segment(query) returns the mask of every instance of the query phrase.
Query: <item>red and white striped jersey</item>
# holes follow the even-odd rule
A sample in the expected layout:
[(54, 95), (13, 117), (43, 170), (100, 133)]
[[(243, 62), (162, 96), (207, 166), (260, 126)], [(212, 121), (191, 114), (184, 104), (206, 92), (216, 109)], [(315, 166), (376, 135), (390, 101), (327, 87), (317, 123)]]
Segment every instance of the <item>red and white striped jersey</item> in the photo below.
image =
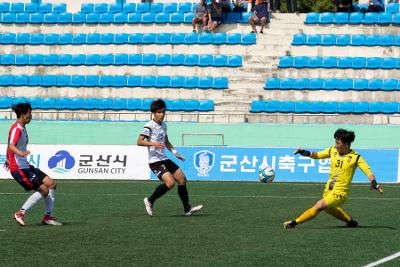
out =
[[(12, 144), (16, 146), (19, 150), (23, 151), (27, 150), (28, 139), (28, 135), (25, 127), (16, 122), (11, 126), (9, 133), (8, 140), (8, 144)], [(16, 170), (21, 169), (25, 169), (30, 167), (26, 156), (21, 156), (17, 155), (7, 147), (7, 158), (9, 165), (10, 172), (18, 171)]]

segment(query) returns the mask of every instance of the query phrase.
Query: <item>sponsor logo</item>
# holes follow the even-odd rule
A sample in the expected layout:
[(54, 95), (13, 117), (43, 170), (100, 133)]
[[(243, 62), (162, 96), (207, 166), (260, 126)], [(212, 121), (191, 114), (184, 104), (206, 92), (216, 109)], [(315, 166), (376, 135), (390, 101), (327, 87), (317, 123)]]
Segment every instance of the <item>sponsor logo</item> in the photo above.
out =
[(207, 150), (201, 150), (203, 151), (196, 152), (194, 155), (194, 166), (198, 172), (198, 176), (209, 176), (209, 173), (213, 167), (215, 162), (215, 154)]
[(68, 151), (62, 150), (56, 152), (55, 155), (50, 158), (48, 162), (48, 167), (52, 170), (57, 173), (63, 174), (68, 172), (72, 170), (72, 169), (75, 165), (75, 161), (74, 157), (71, 156)]

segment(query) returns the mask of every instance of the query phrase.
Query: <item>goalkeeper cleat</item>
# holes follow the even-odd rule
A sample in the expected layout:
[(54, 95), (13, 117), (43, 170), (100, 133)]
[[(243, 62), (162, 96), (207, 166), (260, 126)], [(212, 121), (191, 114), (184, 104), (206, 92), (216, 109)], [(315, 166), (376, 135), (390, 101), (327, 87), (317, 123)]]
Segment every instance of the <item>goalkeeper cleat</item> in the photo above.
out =
[(146, 211), (147, 212), (149, 216), (153, 216), (153, 206), (148, 199), (149, 198), (144, 198), (144, 203)]
[(357, 227), (358, 226), (358, 222), (352, 219), (347, 223), (348, 228), (349, 227)]
[(61, 222), (57, 221), (55, 217), (49, 215), (45, 215), (42, 220), (42, 223), (46, 225), (58, 226), (62, 226), (63, 224)]
[(295, 221), (287, 221), (283, 223), (284, 228), (294, 228), (297, 224), (298, 223), (294, 220)]
[(186, 217), (187, 216), (190, 216), (194, 214), (195, 213), (199, 212), (203, 207), (203, 205), (197, 205), (199, 206), (191, 207), (189, 211), (185, 212)]

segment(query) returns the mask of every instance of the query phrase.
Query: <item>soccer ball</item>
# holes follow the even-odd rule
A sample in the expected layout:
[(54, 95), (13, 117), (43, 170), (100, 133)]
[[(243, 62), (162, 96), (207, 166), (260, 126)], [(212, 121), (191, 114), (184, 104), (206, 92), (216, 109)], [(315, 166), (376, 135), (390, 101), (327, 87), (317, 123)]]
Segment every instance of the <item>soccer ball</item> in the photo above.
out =
[(268, 166), (265, 166), (260, 168), (258, 173), (259, 179), (261, 182), (268, 183), (273, 181), (275, 177), (275, 172), (272, 168)]

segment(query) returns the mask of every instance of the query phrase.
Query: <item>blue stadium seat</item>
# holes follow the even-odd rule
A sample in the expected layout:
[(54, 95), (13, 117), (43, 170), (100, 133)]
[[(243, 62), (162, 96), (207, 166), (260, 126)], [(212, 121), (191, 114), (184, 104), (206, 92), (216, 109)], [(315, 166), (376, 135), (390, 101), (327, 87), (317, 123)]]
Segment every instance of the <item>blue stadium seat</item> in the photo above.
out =
[(85, 13), (93, 13), (94, 11), (94, 3), (82, 3), (80, 12)]
[(131, 13), (136, 12), (136, 3), (125, 3), (123, 6), (122, 12), (123, 11), (125, 13)]
[(178, 10), (178, 4), (176, 3), (165, 3), (164, 6), (164, 12), (171, 13), (177, 12)]
[(363, 13), (359, 12), (352, 12), (354, 13), (350, 13), (349, 18), (349, 22), (347, 23), (351, 24), (355, 24), (353, 25), (360, 24), (363, 22)]
[(228, 59), (226, 55), (215, 55), (213, 61), (213, 66), (218, 67), (222, 67), (227, 65)]
[(357, 69), (361, 69), (366, 68), (366, 58), (364, 57), (354, 57), (353, 59), (352, 68)]
[(159, 66), (169, 65), (171, 61), (171, 55), (169, 54), (157, 54), (156, 59), (156, 60), (155, 64)]
[(59, 34), (51, 33), (44, 35), (44, 39), (43, 43), (49, 45), (51, 45), (58, 44), (59, 38)]
[(306, 45), (307, 43), (307, 35), (303, 34), (296, 34), (293, 36), (292, 45)]
[(395, 67), (396, 69), (400, 69), (400, 58), (397, 58), (396, 60)]
[(31, 75), (30, 77), (29, 75), (28, 81), (28, 85), (31, 86), (42, 86), (43, 82), (43, 80), (42, 76), (38, 75)]
[(127, 99), (127, 103), (126, 108), (128, 110), (140, 110), (141, 106), (141, 99), (133, 98), (129, 99)]
[(320, 13), (312, 12), (311, 13), (307, 13), (306, 20), (305, 19), (305, 24), (317, 24), (319, 21)]
[(183, 54), (173, 54), (171, 57), (171, 59), (170, 64), (173, 65), (184, 65), (185, 59), (185, 55)]
[(108, 12), (111, 13), (118, 13), (122, 11), (122, 5), (120, 4), (109, 4), (108, 8)]
[(266, 80), (265, 87), (267, 89), (280, 89), (280, 79), (278, 78), (269, 78)]
[(190, 34), (186, 34), (184, 40), (184, 44), (197, 44), (198, 42), (198, 37), (199, 37), (197, 33), (188, 33)]
[(312, 34), (308, 35), (308, 37), (307, 44), (310, 45), (320, 45), (321, 43), (321, 35), (319, 34)]
[(142, 63), (140, 64), (145, 65), (155, 65), (156, 61), (156, 54), (143, 54), (142, 57)]
[(328, 78), (324, 80), (323, 89), (328, 90), (336, 90), (338, 87), (338, 83), (339, 83), (338, 79), (334, 78)]
[(266, 105), (265, 112), (272, 113), (279, 112), (281, 107), (281, 102), (279, 101), (268, 101), (267, 103), (266, 101)]
[(114, 22), (114, 14), (112, 13), (101, 13), (99, 19), (98, 23), (103, 24), (109, 24)]
[(56, 13), (62, 13), (66, 12), (67, 8), (67, 7), (66, 3), (54, 3), (53, 6), (53, 12)]
[(86, 55), (84, 54), (73, 54), (71, 60), (71, 65), (75, 66), (84, 65), (86, 61)]
[(187, 78), (186, 76), (185, 84), (185, 88), (198, 88), (199, 86), (199, 77), (193, 76), (188, 76)]
[(28, 76), (26, 75), (15, 75), (13, 79), (13, 85), (16, 86), (24, 86), (28, 85)]
[(212, 88), (213, 84), (213, 78), (211, 77), (204, 76), (199, 78), (199, 88), (205, 89)]
[(170, 104), (169, 110), (174, 111), (184, 111), (185, 109), (185, 100), (181, 100), (179, 99), (177, 100), (172, 100)]
[(24, 65), (28, 65), (29, 63), (29, 55), (25, 54), (18, 54), (16, 55), (15, 56), (15, 65), (24, 66)]
[(227, 44), (232, 45), (236, 44), (240, 44), (241, 42), (241, 38), (240, 34), (236, 33), (231, 33), (227, 34)]
[(291, 56), (281, 56), (280, 59), (279, 64), (279, 68), (289, 68), (293, 67), (293, 57)]
[(57, 75), (43, 75), (42, 78), (42, 86), (47, 87), (57, 86)]
[(211, 55), (200, 55), (199, 58), (199, 64), (197, 65), (202, 66), (212, 66), (213, 62), (213, 56)]
[(100, 34), (98, 33), (88, 33), (86, 39), (87, 37), (86, 42), (88, 44), (99, 44), (100, 42)]
[(169, 23), (170, 21), (170, 15), (169, 13), (161, 12), (162, 13), (157, 13), (155, 16), (155, 23), (166, 24), (164, 23)]
[(192, 23), (192, 21), (195, 16), (193, 12), (186, 12), (188, 13), (184, 13), (184, 21), (182, 22), (187, 23)]
[(141, 65), (142, 63), (142, 54), (129, 54), (128, 57), (128, 65)]
[(243, 63), (242, 62), (242, 56), (232, 55), (233, 56), (228, 56), (228, 62), (227, 66), (230, 67), (241, 67)]
[(384, 108), (384, 104), (381, 102), (370, 102), (369, 105), (369, 113), (374, 114), (382, 113)]
[(162, 88), (166, 88), (170, 87), (171, 79), (171, 77), (169, 76), (157, 76), (156, 78), (155, 87)]
[(351, 68), (353, 64), (353, 59), (350, 57), (341, 57), (337, 58), (337, 67), (340, 68)]
[(185, 84), (185, 76), (171, 76), (171, 87), (174, 88), (184, 88)]
[(6, 97), (2, 96), (1, 98), (0, 96), (0, 108), (10, 108), (12, 105), (12, 98), (10, 97)]
[(280, 79), (280, 89), (292, 89), (294, 86), (294, 80), (291, 78), (282, 78), (284, 79)]
[(14, 84), (14, 80), (12, 75), (0, 75), (0, 86), (12, 86)]
[(170, 23), (178, 24), (179, 23), (183, 23), (184, 21), (184, 13), (177, 12), (175, 13), (171, 13), (170, 16)]
[(335, 57), (324, 57), (323, 60), (322, 67), (325, 68), (336, 68), (337, 66), (337, 58)]
[(353, 89), (356, 90), (367, 90), (368, 88), (368, 80), (366, 79), (354, 79)]
[(45, 54), (43, 58), (43, 65), (50, 66), (57, 65), (58, 63), (58, 55), (56, 54)]
[(72, 42), (73, 35), (70, 33), (66, 33), (64, 34), (59, 34), (59, 42), (57, 43), (62, 44), (71, 44)]
[(87, 75), (85, 79), (85, 86), (88, 87), (99, 87), (100, 79), (100, 77), (96, 75)]
[(316, 57), (309, 57), (308, 60), (308, 67), (311, 68), (318, 68), (322, 67), (323, 63), (323, 58), (318, 56), (314, 56)]
[(380, 79), (373, 79), (369, 80), (368, 86), (368, 90), (381, 90), (383, 87), (383, 81)]
[(12, 100), (12, 104), (23, 103), (23, 102), (27, 102), (30, 100), (25, 97), (14, 97)]
[(339, 12), (335, 14), (334, 23), (337, 24), (347, 24), (349, 20), (349, 13), (345, 12)]
[(151, 103), (155, 100), (151, 99), (142, 99), (141, 102), (140, 110), (145, 111), (149, 111), (150, 109), (150, 107)]
[(376, 24), (378, 21), (378, 14), (374, 12), (368, 12), (364, 14), (364, 18), (362, 22), (362, 23), (367, 25)]
[(42, 65), (43, 63), (43, 55), (41, 54), (31, 54), (29, 57), (29, 65)]
[(378, 45), (381, 46), (394, 46), (395, 44), (395, 36), (390, 34), (384, 34), (386, 35), (381, 35), (379, 36)]
[(114, 55), (112, 54), (104, 54), (100, 56), (100, 60), (99, 65), (106, 66), (110, 65), (114, 65)]
[(323, 105), (323, 113), (337, 113), (338, 111), (338, 102), (324, 102)]
[(113, 104), (112, 108), (109, 109), (116, 110), (126, 110), (127, 108), (127, 99), (121, 98), (116, 98), (118, 99), (113, 99)]
[(156, 39), (156, 34), (154, 33), (144, 33), (142, 39), (142, 43), (145, 44), (151, 44), (155, 43)]
[(399, 4), (397, 3), (387, 3), (386, 6), (386, 12), (391, 13), (398, 13), (399, 11)]
[(72, 14), (72, 23), (75, 24), (81, 24), (86, 22), (86, 14), (84, 13), (76, 13)]
[(53, 9), (53, 7), (51, 3), (41, 3), (43, 4), (39, 4), (38, 9), (39, 12), (44, 13), (51, 13)]
[(251, 45), (256, 43), (256, 34), (252, 33), (245, 33), (241, 35), (241, 44), (244, 45)]
[(155, 21), (155, 13), (146, 12), (148, 13), (143, 13), (142, 16), (141, 23), (145, 24), (154, 23)]
[(85, 59), (84, 65), (90, 65), (88, 66), (98, 65), (100, 64), (100, 60), (101, 56), (98, 54), (87, 54), (86, 57), (86, 61)]
[(228, 78), (226, 77), (214, 77), (213, 82), (213, 88), (218, 89), (224, 89), (228, 88)]
[(183, 44), (185, 39), (185, 34), (183, 33), (171, 33), (171, 44)]
[(212, 35), (214, 34), (204, 32), (202, 33), (200, 33), (198, 37), (198, 43), (201, 44), (212, 44), (213, 40)]
[(393, 25), (399, 25), (400, 23), (400, 12), (398, 13), (393, 14), (393, 22), (392, 20)]
[(101, 110), (111, 110), (113, 106), (113, 99), (109, 98), (106, 98), (102, 99), (98, 99), (98, 109)]
[(369, 69), (376, 69), (381, 68), (382, 58), (378, 57), (370, 57), (372, 58), (367, 58), (367, 62), (366, 67)]
[(368, 46), (376, 46), (378, 44), (379, 40), (379, 36), (377, 35), (366, 35), (365, 40), (365, 45)]
[(114, 82), (114, 77), (110, 75), (102, 75), (104, 76), (100, 76), (99, 81), (99, 87), (109, 87), (113, 86)]
[(192, 3), (184, 3), (180, 2), (179, 5), (178, 11), (182, 13), (184, 13), (192, 11)]
[(10, 3), (8, 2), (1, 2), (0, 5), (0, 12), (2, 13), (6, 12), (10, 12)]
[[(31, 13), (30, 18), (30, 23), (35, 24), (40, 24), (44, 22), (44, 14), (42, 13)], [(4, 17), (3, 15), (3, 19), (4, 21)]]
[(352, 112), (356, 114), (361, 114), (368, 113), (369, 109), (369, 103), (367, 102), (354, 102), (353, 105), (353, 110)]
[(198, 100), (194, 100), (190, 99), (192, 100), (184, 100), (184, 106), (183, 110), (186, 111), (190, 112), (191, 111), (197, 111), (199, 108), (199, 102)]
[(142, 77), (142, 79), (141, 86), (144, 87), (151, 87), (155, 86), (156, 78), (155, 76), (146, 75)]
[(255, 113), (265, 112), (266, 108), (266, 102), (262, 100), (255, 100), (251, 102), (250, 112)]
[(95, 13), (103, 13), (108, 12), (108, 4), (106, 3), (95, 3), (94, 10)]
[(351, 41), (350, 35), (337, 35), (336, 38), (336, 45), (339, 46), (346, 46), (350, 45)]
[(354, 103), (352, 102), (339, 102), (338, 109), (338, 113), (342, 114), (346, 114), (353, 113), (354, 109)]
[(396, 64), (397, 60), (396, 58), (389, 57), (385, 57), (383, 58), (382, 59), (382, 69), (394, 69), (396, 68)]
[(105, 33), (100, 35), (100, 42), (98, 43), (103, 44), (113, 44), (114, 42), (115, 35), (112, 33)]
[(86, 20), (85, 22), (89, 24), (95, 24), (99, 23), (100, 19), (100, 14), (98, 13), (88, 13), (86, 16)]
[(387, 79), (383, 81), (383, 85), (382, 89), (385, 91), (390, 91), (397, 90), (398, 88), (398, 80), (396, 79)]
[(71, 79), (70, 86), (73, 87), (80, 87), (85, 86), (86, 83), (85, 80), (86, 77), (82, 75), (71, 75)]
[(397, 102), (384, 102), (383, 104), (383, 108), (382, 113), (386, 114), (390, 114), (399, 113), (399, 103)]
[(29, 22), (30, 21), (30, 17), (29, 13), (18, 13), (17, 12), (16, 17), (15, 23), (18, 24), (25, 24)]
[(1, 55), (1, 65), (15, 65), (15, 55), (13, 54), (5, 54)]
[(149, 12), (156, 13), (158, 13), (163, 12), (164, 8), (164, 4), (163, 3), (159, 3), (155, 2), (157, 3), (151, 3)]
[(353, 88), (353, 79), (347, 78), (343, 78), (345, 79), (338, 79), (338, 90), (352, 90)]
[(242, 22), (242, 18), (241, 18), (243, 13), (239, 12), (228, 12), (227, 14), (226, 12), (226, 17), (225, 21), (222, 22), (226, 23), (238, 23)]
[(141, 23), (142, 15), (142, 13), (128, 13), (128, 23), (132, 24)]
[(121, 12), (119, 13), (115, 13), (114, 16), (114, 23), (119, 24), (121, 24), (128, 23), (129, 19), (128, 21), (128, 14), (126, 13)]
[(362, 34), (352, 35), (351, 45), (356, 46), (361, 46), (365, 45), (365, 35)]
[[(29, 13), (39, 12), (38, 11), (38, 4), (34, 3), (25, 3), (25, 5), (24, 12)], [(5, 11), (0, 11), (0, 12), (4, 12)]]
[(377, 24), (380, 25), (388, 25), (392, 23), (392, 13), (379, 13), (378, 16)]
[(214, 109), (214, 102), (211, 100), (199, 100), (199, 106), (198, 110), (201, 111), (205, 111), (205, 112), (209, 111), (213, 111)]
[(308, 112), (310, 108), (311, 102), (305, 101), (299, 101), (295, 102), (295, 113), (308, 113)]
[(113, 82), (112, 86), (115, 87), (126, 87), (127, 85), (127, 76), (119, 75), (118, 76), (114, 76), (113, 78)]
[(74, 110), (83, 109), (83, 108), (85, 104), (85, 99), (83, 98), (71, 98), (69, 102), (69, 109)]
[(57, 78), (57, 82), (56, 86), (61, 87), (66, 87), (70, 85), (71, 81), (71, 76), (69, 75), (58, 75)]
[(157, 34), (155, 43), (158, 44), (169, 44), (171, 41), (171, 34), (169, 33), (161, 33)]
[(57, 23), (60, 24), (70, 24), (72, 21), (72, 14), (70, 13), (60, 13), (58, 16)]
[(324, 87), (324, 80), (320, 78), (313, 78), (309, 79), (309, 89), (312, 90), (322, 90)]
[(325, 13), (321, 13), (319, 19), (319, 24), (332, 24), (334, 22), (335, 18), (334, 13), (330, 12), (323, 12)]
[(44, 109), (54, 109), (55, 107), (55, 100), (57, 99), (49, 97), (47, 98), (42, 98), (41, 101), (41, 108)]
[(306, 68), (304, 67), (308, 66), (308, 57), (304, 56), (296, 56), (294, 57), (293, 58), (293, 67), (296, 68)]
[(15, 23), (16, 21), (16, 14), (14, 13), (3, 13), (2, 23)]
[(133, 34), (129, 34), (129, 38), (128, 42), (131, 44), (138, 44), (142, 43), (143, 35), (142, 33), (131, 33)]
[(322, 38), (321, 45), (326, 46), (332, 46), (336, 45), (336, 35), (330, 34), (324, 34), (326, 35), (322, 35)]
[(280, 108), (280, 112), (285, 113), (290, 113), (295, 112), (295, 101), (282, 101), (281, 104)]
[(293, 89), (299, 90), (308, 89), (309, 87), (309, 79), (307, 78), (299, 78), (294, 80), (294, 84)]
[[(72, 37), (72, 44), (76, 44), (74, 45), (80, 44), (78, 45), (82, 44), (85, 44), (86, 42), (86, 36), (87, 38), (86, 34), (73, 34)], [(32, 37), (31, 35), (31, 39), (32, 41)]]
[(199, 63), (199, 55), (197, 55), (189, 54), (185, 56), (185, 60), (184, 65), (187, 66), (197, 66)]
[(42, 101), (43, 99), (37, 97), (34, 97), (27, 99), (31, 105), (32, 108), (35, 109), (41, 109), (42, 105)]

